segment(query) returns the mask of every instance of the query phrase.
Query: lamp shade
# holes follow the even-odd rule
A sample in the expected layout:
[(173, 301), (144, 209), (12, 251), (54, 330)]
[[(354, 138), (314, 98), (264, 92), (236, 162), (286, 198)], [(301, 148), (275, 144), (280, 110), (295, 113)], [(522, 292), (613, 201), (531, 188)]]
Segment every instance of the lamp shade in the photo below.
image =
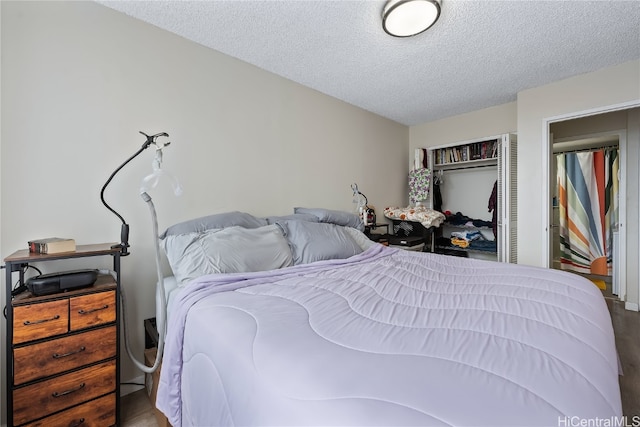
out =
[(383, 29), (389, 34), (396, 37), (408, 37), (416, 35), (426, 30), (436, 22), (440, 14), (440, 0), (389, 0), (385, 6), (383, 12)]

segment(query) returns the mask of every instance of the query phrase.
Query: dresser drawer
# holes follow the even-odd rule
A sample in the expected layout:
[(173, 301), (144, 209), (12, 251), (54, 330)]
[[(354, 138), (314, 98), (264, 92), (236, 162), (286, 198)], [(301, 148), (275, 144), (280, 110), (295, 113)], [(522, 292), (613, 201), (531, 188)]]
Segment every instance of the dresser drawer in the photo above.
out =
[(13, 318), (13, 343), (15, 344), (62, 334), (68, 332), (69, 318), (69, 301), (65, 299), (61, 300), (23, 305), (14, 307)]
[(116, 325), (90, 331), (76, 335), (64, 337), (24, 347), (14, 349), (14, 384), (19, 385), (34, 380), (57, 374), (89, 364), (116, 356)]
[(70, 409), (64, 411), (57, 414), (27, 425), (24, 427), (103, 427), (115, 425), (116, 419), (116, 397), (114, 392), (110, 394)]
[(94, 326), (115, 322), (116, 316), (116, 295), (114, 290), (109, 292), (102, 292), (91, 294), (70, 298), (69, 302), (70, 306), (70, 330), (75, 331)]
[(15, 389), (13, 393), (13, 425), (19, 425), (31, 421), (109, 393), (116, 390), (116, 361), (114, 360), (21, 388)]

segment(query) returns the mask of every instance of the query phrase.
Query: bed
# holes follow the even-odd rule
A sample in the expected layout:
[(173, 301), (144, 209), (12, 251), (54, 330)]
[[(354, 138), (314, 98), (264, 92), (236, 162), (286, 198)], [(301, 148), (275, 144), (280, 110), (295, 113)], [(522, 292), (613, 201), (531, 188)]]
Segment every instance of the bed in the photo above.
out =
[(568, 272), (389, 248), (369, 241), (348, 216), (335, 211), (297, 209), (291, 217), (259, 218), (236, 212), (180, 224), (161, 236), (179, 290), (171, 295), (166, 343), (156, 405), (174, 426), (252, 426), (353, 425), (558, 426), (581, 420), (611, 420), (622, 415), (618, 378), (619, 368), (610, 316), (600, 290), (590, 281)]

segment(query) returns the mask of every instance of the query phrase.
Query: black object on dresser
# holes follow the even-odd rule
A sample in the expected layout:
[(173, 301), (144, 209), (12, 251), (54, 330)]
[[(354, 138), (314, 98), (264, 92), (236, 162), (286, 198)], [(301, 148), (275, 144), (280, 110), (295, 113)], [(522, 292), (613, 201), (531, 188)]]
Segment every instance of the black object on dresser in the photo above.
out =
[[(6, 338), (7, 392), (7, 426), (104, 426), (119, 425), (120, 344), (119, 335), (120, 249), (109, 244), (79, 245), (75, 252), (55, 254), (33, 254), (26, 250), (18, 251), (4, 259), (6, 271), (7, 330)], [(20, 286), (25, 284), (25, 271), (30, 264), (97, 256), (113, 256), (113, 274), (100, 274), (93, 285), (45, 295), (37, 295), (27, 292), (12, 295), (13, 274), (18, 273)]]

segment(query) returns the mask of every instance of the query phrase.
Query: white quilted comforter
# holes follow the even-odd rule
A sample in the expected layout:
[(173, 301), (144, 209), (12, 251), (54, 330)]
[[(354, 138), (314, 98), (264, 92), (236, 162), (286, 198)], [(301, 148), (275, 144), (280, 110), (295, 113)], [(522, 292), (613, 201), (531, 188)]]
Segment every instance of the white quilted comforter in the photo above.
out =
[(404, 251), (377, 245), (347, 260), (321, 262), (262, 273), (205, 276), (186, 287), (177, 297), (170, 319), (157, 403), (174, 427), (226, 425), (245, 426), (358, 425), (557, 426), (561, 418), (601, 419), (621, 416), (617, 358), (610, 316), (600, 291), (590, 282), (574, 274), (531, 267)]

